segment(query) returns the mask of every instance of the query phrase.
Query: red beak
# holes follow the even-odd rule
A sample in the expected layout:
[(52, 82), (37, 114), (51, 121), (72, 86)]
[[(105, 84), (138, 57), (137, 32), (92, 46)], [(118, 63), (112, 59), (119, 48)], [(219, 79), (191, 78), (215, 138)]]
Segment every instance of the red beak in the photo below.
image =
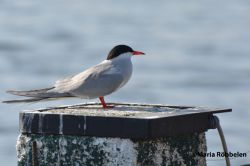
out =
[(132, 54), (135, 55), (144, 55), (145, 53), (138, 51), (133, 51)]

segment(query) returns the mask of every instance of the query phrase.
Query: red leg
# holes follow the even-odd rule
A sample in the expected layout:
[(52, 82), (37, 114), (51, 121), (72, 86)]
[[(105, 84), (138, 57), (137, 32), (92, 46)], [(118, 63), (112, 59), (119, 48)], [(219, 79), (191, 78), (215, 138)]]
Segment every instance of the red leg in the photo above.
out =
[(107, 106), (107, 104), (105, 102), (104, 97), (99, 97), (99, 98), (104, 109), (114, 108), (114, 106)]

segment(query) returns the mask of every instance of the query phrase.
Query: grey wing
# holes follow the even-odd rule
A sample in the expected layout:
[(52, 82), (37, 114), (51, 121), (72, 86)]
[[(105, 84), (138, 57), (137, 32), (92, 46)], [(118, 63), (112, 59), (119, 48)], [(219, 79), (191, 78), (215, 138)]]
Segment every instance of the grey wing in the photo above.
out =
[(103, 72), (105, 73), (93, 74), (86, 78), (83, 84), (75, 89), (71, 92), (72, 94), (83, 98), (96, 98), (102, 96), (104, 96), (110, 94), (118, 89), (120, 89), (119, 88), (123, 81), (123, 78), (121, 74), (117, 73), (107, 73)]
[(76, 75), (72, 77), (57, 81), (55, 85), (55, 89), (52, 91), (54, 91), (62, 93), (66, 93), (66, 92), (78, 97), (85, 98), (96, 98), (100, 96), (104, 96), (111, 93), (119, 88), (123, 81), (123, 77), (117, 69), (110, 62), (106, 61), (103, 62), (93, 67), (88, 69), (83, 72)]

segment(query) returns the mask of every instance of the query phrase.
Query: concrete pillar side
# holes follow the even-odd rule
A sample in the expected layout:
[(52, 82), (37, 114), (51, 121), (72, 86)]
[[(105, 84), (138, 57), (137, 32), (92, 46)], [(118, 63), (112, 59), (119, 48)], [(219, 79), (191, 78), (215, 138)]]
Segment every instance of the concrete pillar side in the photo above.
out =
[[(113, 138), (92, 137), (82, 136), (58, 135), (25, 134), (21, 134), (18, 138), (17, 147), (18, 165), (32, 165), (32, 163), (37, 162), (39, 166), (58, 165), (105, 165), (110, 166), (114, 165), (125, 166), (143, 166), (148, 165), (152, 166), (169, 165), (191, 165), (189, 166), (197, 165), (201, 166), (206, 165), (206, 159), (198, 155), (199, 152), (205, 153), (207, 151), (205, 133), (196, 133), (179, 136), (176, 136), (164, 138), (148, 139), (144, 140)], [(36, 145), (34, 148), (34, 141)]]

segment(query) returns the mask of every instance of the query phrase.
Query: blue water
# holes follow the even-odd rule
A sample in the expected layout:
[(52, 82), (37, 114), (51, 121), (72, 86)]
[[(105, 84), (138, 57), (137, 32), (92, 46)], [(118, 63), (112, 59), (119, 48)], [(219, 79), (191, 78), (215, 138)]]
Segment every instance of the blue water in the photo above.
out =
[[(23, 1), (13, 0), (0, 0), (0, 72), (1, 80), (0, 89), (1, 93), (0, 100), (16, 98), (3, 92), (8, 89), (25, 89), (42, 88), (52, 85), (55, 80), (77, 73), (105, 59), (108, 52), (114, 45), (123, 43), (130, 45), (135, 49), (145, 52), (146, 56), (133, 58), (134, 68), (133, 76), (129, 83), (121, 90), (107, 97), (106, 101), (121, 102), (157, 103), (179, 105), (192, 105), (216, 107), (226, 107), (233, 108), (233, 112), (219, 115), (228, 145), (229, 150), (233, 152), (249, 152), (250, 121), (250, 35), (249, 31), (250, 23), (250, 1), (228, 1), (224, 0), (218, 1), (158, 1), (107, 1), (103, 2), (97, 1), (51, 1), (47, 0), (39, 1), (27, 0)], [(21, 110), (68, 104), (88, 102), (76, 99), (43, 103), (10, 105), (0, 104), (0, 157), (1, 165), (16, 165), (16, 157), (15, 146), (18, 133), (18, 114)], [(219, 137), (216, 129), (207, 131), (208, 152), (216, 152), (222, 150)], [(250, 163), (250, 152), (247, 157), (232, 159), (232, 165), (237, 165)], [(208, 166), (224, 165), (224, 159), (208, 158)]]

